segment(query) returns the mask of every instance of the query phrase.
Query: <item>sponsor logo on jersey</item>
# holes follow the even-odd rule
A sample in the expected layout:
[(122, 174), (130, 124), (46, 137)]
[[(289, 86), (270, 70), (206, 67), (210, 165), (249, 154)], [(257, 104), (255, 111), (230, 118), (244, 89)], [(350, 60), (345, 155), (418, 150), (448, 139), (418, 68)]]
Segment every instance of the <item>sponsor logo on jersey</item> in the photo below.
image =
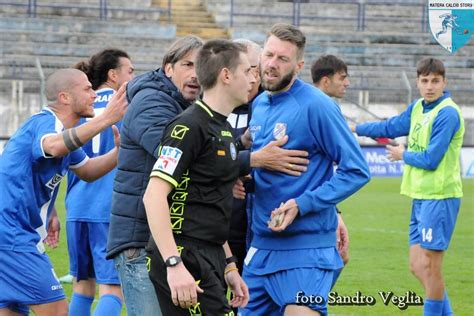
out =
[(221, 136), (226, 137), (231, 137), (231, 138), (233, 137), (231, 132), (229, 131), (221, 131)]
[(187, 126), (181, 125), (176, 125), (173, 129), (171, 133), (171, 138), (182, 140), (189, 129)]
[(285, 123), (276, 123), (274, 128), (273, 131), (273, 135), (276, 140), (278, 140), (282, 138), (286, 135), (287, 124)]
[(162, 171), (172, 176), (176, 168), (183, 153), (179, 148), (172, 147), (168, 146), (163, 146), (159, 157), (155, 165), (154, 169)]
[(113, 95), (113, 93), (108, 94), (98, 95), (95, 100), (94, 103), (100, 103), (102, 102), (109, 103), (109, 102), (111, 99)]
[(46, 183), (46, 187), (47, 187), (52, 190), (58, 185), (63, 177), (64, 176), (60, 174), (56, 174)]
[(256, 136), (257, 132), (261, 130), (261, 126), (259, 125), (250, 125), (249, 128), (251, 135), (252, 140), (255, 140), (256, 138)]

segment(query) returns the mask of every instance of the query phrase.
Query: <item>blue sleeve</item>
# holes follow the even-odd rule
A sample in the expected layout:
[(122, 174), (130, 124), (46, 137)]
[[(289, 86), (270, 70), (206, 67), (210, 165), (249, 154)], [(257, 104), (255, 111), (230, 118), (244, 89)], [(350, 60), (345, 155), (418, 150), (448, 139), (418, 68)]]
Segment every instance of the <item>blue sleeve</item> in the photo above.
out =
[(41, 158), (51, 158), (53, 157), (45, 153), (42, 146), (43, 140), (46, 136), (51, 135), (55, 135), (59, 132), (55, 128), (55, 117), (51, 115), (46, 115), (38, 114), (38, 117), (36, 121), (35, 130), (33, 131), (34, 135), (32, 146), (32, 155), (34, 160), (37, 160)]
[(148, 153), (158, 159), (158, 148), (164, 131), (169, 122), (179, 114), (178, 104), (167, 95), (160, 93), (155, 90), (151, 90), (146, 89), (139, 92), (132, 100), (134, 111), (135, 111), (129, 121), (128, 129), (130, 138), (136, 143), (143, 147)]
[(313, 108), (315, 112), (311, 113), (309, 118), (314, 139), (323, 152), (326, 158), (334, 162), (338, 165), (336, 172), (328, 180), (323, 182), (313, 190), (306, 191), (296, 199), (302, 216), (309, 212), (328, 208), (333, 206), (347, 198), (358, 190), (370, 180), (370, 176), (369, 169), (358, 143), (349, 128), (339, 108), (336, 104), (327, 102), (327, 103)]
[(361, 124), (356, 126), (356, 131), (357, 135), (361, 136), (365, 136), (374, 138), (377, 137), (383, 137), (394, 138), (408, 135), (410, 130), (410, 126), (411, 114), (413, 107), (415, 103), (413, 103), (403, 112), (399, 115), (383, 121), (379, 122), (374, 122)]
[(459, 115), (453, 107), (449, 106), (440, 110), (433, 123), (431, 137), (427, 149), (421, 152), (413, 152), (405, 151), (403, 155), (403, 159), (406, 164), (419, 168), (427, 170), (435, 170), (444, 156), (454, 135), (460, 129), (460, 120)]
[(89, 158), (85, 152), (82, 148), (78, 148), (78, 149), (70, 153), (70, 160), (69, 165), (72, 169), (81, 167), (81, 166), (87, 162), (88, 158)]

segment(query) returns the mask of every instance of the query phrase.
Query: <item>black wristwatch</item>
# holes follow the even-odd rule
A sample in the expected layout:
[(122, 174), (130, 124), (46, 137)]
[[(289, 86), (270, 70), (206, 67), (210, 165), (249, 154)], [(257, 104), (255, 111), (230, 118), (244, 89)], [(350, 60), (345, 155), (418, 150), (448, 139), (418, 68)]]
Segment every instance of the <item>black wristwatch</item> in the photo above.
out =
[(226, 258), (226, 264), (235, 263), (236, 263), (237, 265), (238, 261), (237, 257), (233, 256)]
[(165, 262), (166, 267), (173, 267), (177, 265), (182, 261), (181, 257), (177, 256), (171, 256), (167, 258)]

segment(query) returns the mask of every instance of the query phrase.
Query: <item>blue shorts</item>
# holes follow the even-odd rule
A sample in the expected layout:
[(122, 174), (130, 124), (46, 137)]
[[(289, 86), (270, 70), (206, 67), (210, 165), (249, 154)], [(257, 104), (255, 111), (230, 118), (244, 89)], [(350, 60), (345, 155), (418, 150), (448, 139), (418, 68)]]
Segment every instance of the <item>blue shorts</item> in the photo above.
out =
[(259, 315), (274, 316), (283, 315), (287, 305), (304, 305), (318, 312), (322, 315), (327, 315), (327, 308), (328, 294), (331, 288), (333, 278), (334, 270), (328, 270), (316, 268), (299, 268), (284, 270), (265, 275), (260, 275), (254, 274), (244, 268), (243, 277), (249, 289), (250, 295), (250, 300), (248, 304), (245, 308), (239, 310), (242, 316)]
[(108, 235), (109, 223), (82, 222), (76, 221), (68, 221), (66, 224), (67, 233), (68, 249), (70, 265), (70, 274), (77, 278), (78, 281), (94, 278), (98, 284), (111, 284), (116, 285), (120, 284), (118, 273), (115, 267), (113, 260), (106, 260), (106, 253), (107, 241)]
[(451, 199), (431, 200), (413, 200), (412, 207), (412, 211), (409, 229), (409, 242), (410, 246), (418, 244), (424, 249), (444, 251), (448, 248), (455, 226), (460, 206), (460, 198), (449, 198)]
[(1, 269), (0, 276), (0, 309), (7, 308), (14, 311), (28, 316), (28, 305), (44, 304), (62, 300), (66, 298), (62, 287), (54, 271), (50, 261), (46, 254), (32, 253), (28, 253), (0, 250), (0, 265)]

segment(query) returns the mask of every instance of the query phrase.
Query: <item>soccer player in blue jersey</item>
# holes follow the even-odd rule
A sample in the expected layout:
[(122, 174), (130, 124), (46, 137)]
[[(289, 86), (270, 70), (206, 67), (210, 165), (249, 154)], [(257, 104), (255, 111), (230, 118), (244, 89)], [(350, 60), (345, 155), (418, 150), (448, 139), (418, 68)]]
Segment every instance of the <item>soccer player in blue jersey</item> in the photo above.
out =
[[(247, 306), (241, 310), (242, 315), (327, 315), (327, 300), (335, 271), (344, 266), (336, 247), (336, 230), (338, 222), (335, 208), (336, 204), (347, 198), (368, 182), (370, 177), (367, 163), (338, 106), (331, 98), (313, 86), (296, 78), (304, 63), (303, 56), (305, 37), (299, 29), (287, 24), (275, 24), (266, 39), (261, 59), (261, 70), (262, 85), (265, 90), (253, 103), (253, 113), (250, 126), (253, 141), (252, 150), (258, 150), (275, 139), (289, 138), (284, 148), (295, 148), (308, 151), (309, 164), (307, 171), (298, 177), (256, 168), (252, 174), (255, 181), (255, 196), (252, 211), (252, 242), (245, 261), (243, 276), (249, 287), (250, 300)], [(332, 170), (334, 161), (338, 166), (337, 171)]]
[[(70, 168), (82, 179), (92, 182), (113, 169), (117, 160), (119, 137), (118, 132), (115, 128), (115, 147), (105, 155), (89, 159), (80, 147), (106, 128), (119, 121), (127, 109), (127, 103), (125, 97), (125, 86), (121, 87), (102, 114), (94, 118), (93, 105), (96, 94), (84, 73), (75, 69), (61, 69), (52, 74), (46, 82), (46, 95), (49, 105), (25, 122), (10, 139), (0, 159), (0, 315), (28, 315), (28, 306), (38, 315), (67, 315), (68, 307), (64, 292), (44, 251), (43, 242), (51, 228), (46, 225), (57, 214), (51, 214), (51, 209), (57, 195), (58, 184)], [(93, 117), (90, 121), (78, 127), (74, 127), (81, 117)]]
[(417, 86), (422, 97), (414, 102), (402, 113), (385, 121), (358, 125), (352, 129), (360, 136), (395, 138), (408, 135), (407, 149), (401, 144), (395, 146), (387, 145), (388, 157), (392, 161), (403, 160), (405, 164), (400, 193), (413, 198), (411, 219), (409, 227), (410, 261), (410, 270), (425, 288), (424, 316), (447, 316), (453, 314), (445, 287), (442, 272), (443, 257), (453, 233), (463, 193), (462, 188), (459, 157), (464, 135), (464, 122), (460, 109), (452, 99), (450, 93), (444, 90), (447, 83), (444, 64), (440, 60), (432, 58), (424, 58), (417, 64)]
[[(90, 315), (91, 307), (96, 291), (96, 283), (99, 284), (99, 300), (93, 315), (120, 315), (123, 300), (118, 275), (112, 260), (106, 260), (106, 250), (111, 203), (113, 181), (116, 169), (92, 183), (81, 180), (72, 170), (68, 172), (68, 184), (66, 198), (66, 206), (67, 214), (66, 223), (70, 264), (70, 273), (74, 276), (73, 289), (69, 312), (70, 315)], [(116, 49), (106, 49), (94, 55), (87, 61), (79, 63), (75, 67), (85, 73), (97, 95), (94, 104), (94, 111), (96, 115), (101, 114), (114, 94), (122, 84), (133, 78), (134, 69), (129, 56), (126, 52)], [(81, 147), (89, 157), (96, 157), (106, 153), (115, 147), (113, 130), (109, 127)], [(82, 118), (78, 124), (84, 124), (89, 118)], [(115, 124), (120, 129), (121, 121)]]
[[(333, 98), (343, 98), (350, 83), (348, 77), (348, 73), (347, 66), (343, 60), (333, 55), (323, 55), (312, 63), (311, 68), (311, 76), (314, 85), (327, 95)], [(337, 247), (345, 266), (349, 262), (349, 234), (346, 226), (344, 222), (340, 211), (337, 208), (338, 216), (338, 227), (336, 232), (337, 238)], [(333, 286), (338, 278), (342, 270), (342, 269), (335, 272), (333, 283)]]

